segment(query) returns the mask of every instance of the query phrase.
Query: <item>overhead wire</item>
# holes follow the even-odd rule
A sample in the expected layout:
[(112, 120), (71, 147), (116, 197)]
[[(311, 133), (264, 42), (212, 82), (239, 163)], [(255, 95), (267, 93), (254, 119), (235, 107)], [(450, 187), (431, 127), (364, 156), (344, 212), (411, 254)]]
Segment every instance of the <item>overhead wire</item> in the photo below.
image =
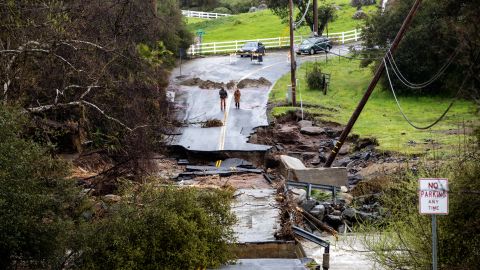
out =
[(305, 19), (306, 15), (308, 12), (310, 6), (311, 0), (309, 0), (307, 4), (307, 6), (304, 13), (301, 18), (298, 22), (294, 22), (294, 28), (296, 29), (298, 25), (300, 25)]
[(429, 85), (439, 78), (446, 70), (454, 60), (458, 53), (458, 49), (456, 49), (449, 58), (444, 64), (437, 72), (435, 75), (434, 75), (428, 80), (424, 82), (420, 83), (413, 83), (406, 79), (404, 75), (401, 72), (390, 50), (388, 50), (387, 55), (387, 59), (391, 66), (394, 73), (399, 80), (406, 86), (413, 89), (418, 89), (423, 88)]
[(384, 57), (383, 61), (385, 66), (385, 68), (390, 87), (398, 108), (401, 114), (408, 124), (417, 129), (422, 130), (428, 129), (434, 126), (440, 122), (446, 115), (449, 111), (455, 102), (458, 98), (467, 80), (468, 76), (465, 77), (460, 87), (455, 96), (441, 116), (432, 123), (426, 126), (421, 127), (414, 124), (407, 116), (404, 112), (402, 107), (401, 106), (394, 89), (390, 76), (388, 68), (387, 62)]

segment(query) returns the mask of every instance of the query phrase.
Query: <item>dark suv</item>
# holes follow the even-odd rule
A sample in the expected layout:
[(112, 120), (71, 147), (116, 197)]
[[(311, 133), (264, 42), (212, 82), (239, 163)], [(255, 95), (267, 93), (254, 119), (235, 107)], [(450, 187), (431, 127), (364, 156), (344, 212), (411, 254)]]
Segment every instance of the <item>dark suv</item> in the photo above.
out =
[(258, 53), (264, 55), (265, 55), (265, 46), (260, 42), (247, 42), (243, 47), (238, 50), (237, 55), (238, 53), (241, 57), (246, 56), (251, 56), (253, 52), (254, 53)]
[(323, 51), (328, 52), (332, 47), (331, 43), (329, 39), (324, 37), (310, 37), (312, 38), (305, 39), (299, 46), (295, 52), (299, 55), (303, 53), (312, 55), (320, 51)]

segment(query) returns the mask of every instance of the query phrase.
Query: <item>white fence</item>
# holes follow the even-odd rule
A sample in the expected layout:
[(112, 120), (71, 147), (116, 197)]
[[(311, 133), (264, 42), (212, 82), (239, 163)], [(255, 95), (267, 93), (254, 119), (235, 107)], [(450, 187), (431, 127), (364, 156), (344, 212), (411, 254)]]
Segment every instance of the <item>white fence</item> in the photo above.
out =
[(182, 11), (182, 15), (187, 17), (202, 18), (211, 19), (215, 19), (220, 17), (231, 16), (231, 14), (214, 13), (197, 11), (183, 10)]
[[(278, 37), (276, 38), (269, 38), (246, 40), (240, 40), (220, 42), (213, 42), (209, 43), (195, 44), (190, 47), (187, 52), (190, 55), (202, 54), (206, 54), (229, 53), (238, 51), (246, 42), (253, 41), (261, 42), (265, 45), (266, 49), (273, 48), (279, 48), (286, 47), (290, 46), (289, 37)], [(338, 33), (331, 33), (327, 36), (332, 42), (334, 44), (343, 44), (358, 41), (361, 36), (361, 32), (355, 29), (350, 31)], [(299, 44), (306, 38), (309, 36), (295, 36), (295, 44)]]

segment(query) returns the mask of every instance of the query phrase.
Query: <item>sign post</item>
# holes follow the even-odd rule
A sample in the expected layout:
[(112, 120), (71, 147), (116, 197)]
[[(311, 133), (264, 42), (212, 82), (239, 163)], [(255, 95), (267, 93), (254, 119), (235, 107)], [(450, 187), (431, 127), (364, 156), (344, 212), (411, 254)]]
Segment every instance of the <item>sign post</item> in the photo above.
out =
[(419, 210), (420, 214), (428, 214), (432, 216), (432, 269), (437, 270), (437, 228), (436, 215), (448, 215), (448, 179), (442, 178), (420, 178), (419, 181)]

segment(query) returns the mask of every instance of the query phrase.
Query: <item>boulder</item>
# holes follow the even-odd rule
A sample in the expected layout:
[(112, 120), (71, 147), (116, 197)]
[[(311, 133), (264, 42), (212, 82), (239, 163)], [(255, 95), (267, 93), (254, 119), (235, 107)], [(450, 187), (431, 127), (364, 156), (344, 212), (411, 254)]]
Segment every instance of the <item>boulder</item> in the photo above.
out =
[(103, 197), (103, 201), (107, 202), (108, 203), (115, 203), (120, 201), (121, 199), (121, 197), (117, 195), (112, 194), (108, 194), (104, 196)]
[(361, 10), (357, 10), (352, 16), (352, 18), (356, 20), (363, 19), (367, 18), (368, 16), (364, 11), (360, 9)]
[(309, 212), (318, 219), (322, 221), (325, 215), (325, 206), (323, 205), (315, 205)]
[(345, 155), (349, 153), (350, 151), (350, 146), (348, 144), (344, 144), (340, 149), (338, 153), (340, 155)]
[(277, 134), (276, 138), (278, 142), (283, 143), (294, 143), (299, 141), (299, 136), (297, 132), (297, 128), (295, 127), (283, 126), (277, 133)]
[(310, 200), (305, 200), (301, 206), (304, 210), (308, 212), (313, 208), (316, 206), (317, 202), (317, 201), (313, 199), (308, 199)]
[(331, 215), (327, 215), (325, 219), (326, 222), (333, 227), (337, 227), (342, 224), (343, 224), (341, 216)]
[(312, 127), (313, 125), (312, 121), (304, 120), (302, 120), (297, 123), (300, 128), (308, 127)]
[(353, 200), (353, 196), (351, 194), (347, 193), (340, 193), (340, 199), (345, 205), (349, 205), (351, 204)]
[(347, 220), (352, 221), (352, 222), (356, 220), (356, 216), (357, 212), (356, 209), (352, 208), (346, 208), (342, 213), (342, 217)]
[(297, 204), (302, 205), (306, 199), (307, 191), (303, 189), (293, 188), (295, 189), (291, 189), (290, 191), (292, 195), (293, 199)]
[(306, 161), (312, 159), (316, 157), (317, 153), (313, 152), (304, 152), (303, 151), (302, 156), (303, 161)]
[(268, 7), (265, 3), (263, 3), (261, 4), (257, 7), (258, 12), (259, 11), (268, 9)]
[(257, 7), (251, 7), (249, 10), (250, 13), (256, 12), (257, 11)]
[(310, 126), (311, 127), (306, 126), (308, 127), (303, 127), (300, 129), (300, 133), (308, 135), (319, 135), (325, 133), (325, 129), (324, 129), (320, 127)]

